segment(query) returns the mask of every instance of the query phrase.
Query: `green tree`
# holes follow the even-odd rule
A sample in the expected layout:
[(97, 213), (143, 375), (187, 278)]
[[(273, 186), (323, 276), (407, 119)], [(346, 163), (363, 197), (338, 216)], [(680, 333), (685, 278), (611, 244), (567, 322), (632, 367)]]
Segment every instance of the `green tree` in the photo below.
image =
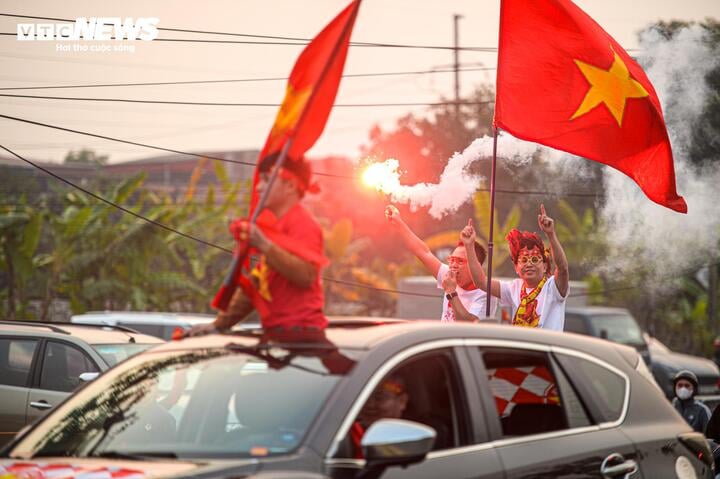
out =
[(98, 166), (107, 164), (108, 155), (99, 155), (93, 150), (85, 148), (81, 148), (80, 150), (72, 150), (67, 153), (64, 159), (64, 164), (89, 165), (96, 165)]

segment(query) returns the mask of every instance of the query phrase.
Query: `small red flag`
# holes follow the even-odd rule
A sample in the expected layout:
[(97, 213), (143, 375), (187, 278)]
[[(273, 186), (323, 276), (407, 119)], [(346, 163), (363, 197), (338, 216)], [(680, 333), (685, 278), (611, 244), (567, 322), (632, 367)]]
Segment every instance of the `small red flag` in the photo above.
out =
[(613, 38), (604, 31), (595, 21), (569, 0), (502, 0), (501, 9), (495, 124), (516, 137), (545, 145), (611, 166), (632, 178), (649, 198), (659, 204), (686, 214), (687, 208), (684, 199), (677, 194), (672, 152), (660, 103), (652, 85), (642, 69)]
[[(281, 151), (288, 140), (292, 137), (292, 144), (288, 153), (288, 160), (299, 160), (307, 150), (311, 148), (323, 131), (336, 97), (346, 60), (350, 38), (361, 0), (354, 0), (339, 14), (307, 45), (298, 58), (288, 80), (285, 96), (274, 123), (259, 157), (260, 160), (270, 154)], [(256, 187), (258, 179), (258, 172), (256, 169), (251, 202), (253, 209), (257, 203)]]

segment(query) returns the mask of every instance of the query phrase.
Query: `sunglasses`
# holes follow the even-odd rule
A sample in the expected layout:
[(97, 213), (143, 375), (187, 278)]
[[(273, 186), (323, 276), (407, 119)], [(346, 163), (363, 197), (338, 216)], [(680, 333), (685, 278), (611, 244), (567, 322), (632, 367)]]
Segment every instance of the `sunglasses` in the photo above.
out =
[(522, 256), (518, 258), (518, 264), (523, 265), (530, 263), (530, 264), (535, 265), (539, 264), (539, 263), (543, 262), (543, 258), (540, 256), (536, 256), (532, 255), (534, 256)]

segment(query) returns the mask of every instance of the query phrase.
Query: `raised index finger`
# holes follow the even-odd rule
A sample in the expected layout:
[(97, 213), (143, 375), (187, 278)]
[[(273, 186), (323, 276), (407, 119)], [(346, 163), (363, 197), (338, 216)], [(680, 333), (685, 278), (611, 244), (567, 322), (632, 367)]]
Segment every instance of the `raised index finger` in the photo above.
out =
[(542, 216), (546, 216), (545, 207), (544, 209), (544, 204), (541, 204), (540, 207), (540, 212)]

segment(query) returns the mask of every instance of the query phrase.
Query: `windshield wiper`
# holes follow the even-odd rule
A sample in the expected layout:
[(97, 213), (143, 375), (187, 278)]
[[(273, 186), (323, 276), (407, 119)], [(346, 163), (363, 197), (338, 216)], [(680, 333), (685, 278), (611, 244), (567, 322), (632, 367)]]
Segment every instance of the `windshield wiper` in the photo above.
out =
[(168, 458), (171, 459), (177, 459), (177, 455), (172, 452), (168, 452), (154, 451), (138, 453), (117, 451), (109, 450), (111, 451), (103, 451), (99, 453), (93, 454), (87, 457), (97, 457), (132, 460), (156, 460)]

